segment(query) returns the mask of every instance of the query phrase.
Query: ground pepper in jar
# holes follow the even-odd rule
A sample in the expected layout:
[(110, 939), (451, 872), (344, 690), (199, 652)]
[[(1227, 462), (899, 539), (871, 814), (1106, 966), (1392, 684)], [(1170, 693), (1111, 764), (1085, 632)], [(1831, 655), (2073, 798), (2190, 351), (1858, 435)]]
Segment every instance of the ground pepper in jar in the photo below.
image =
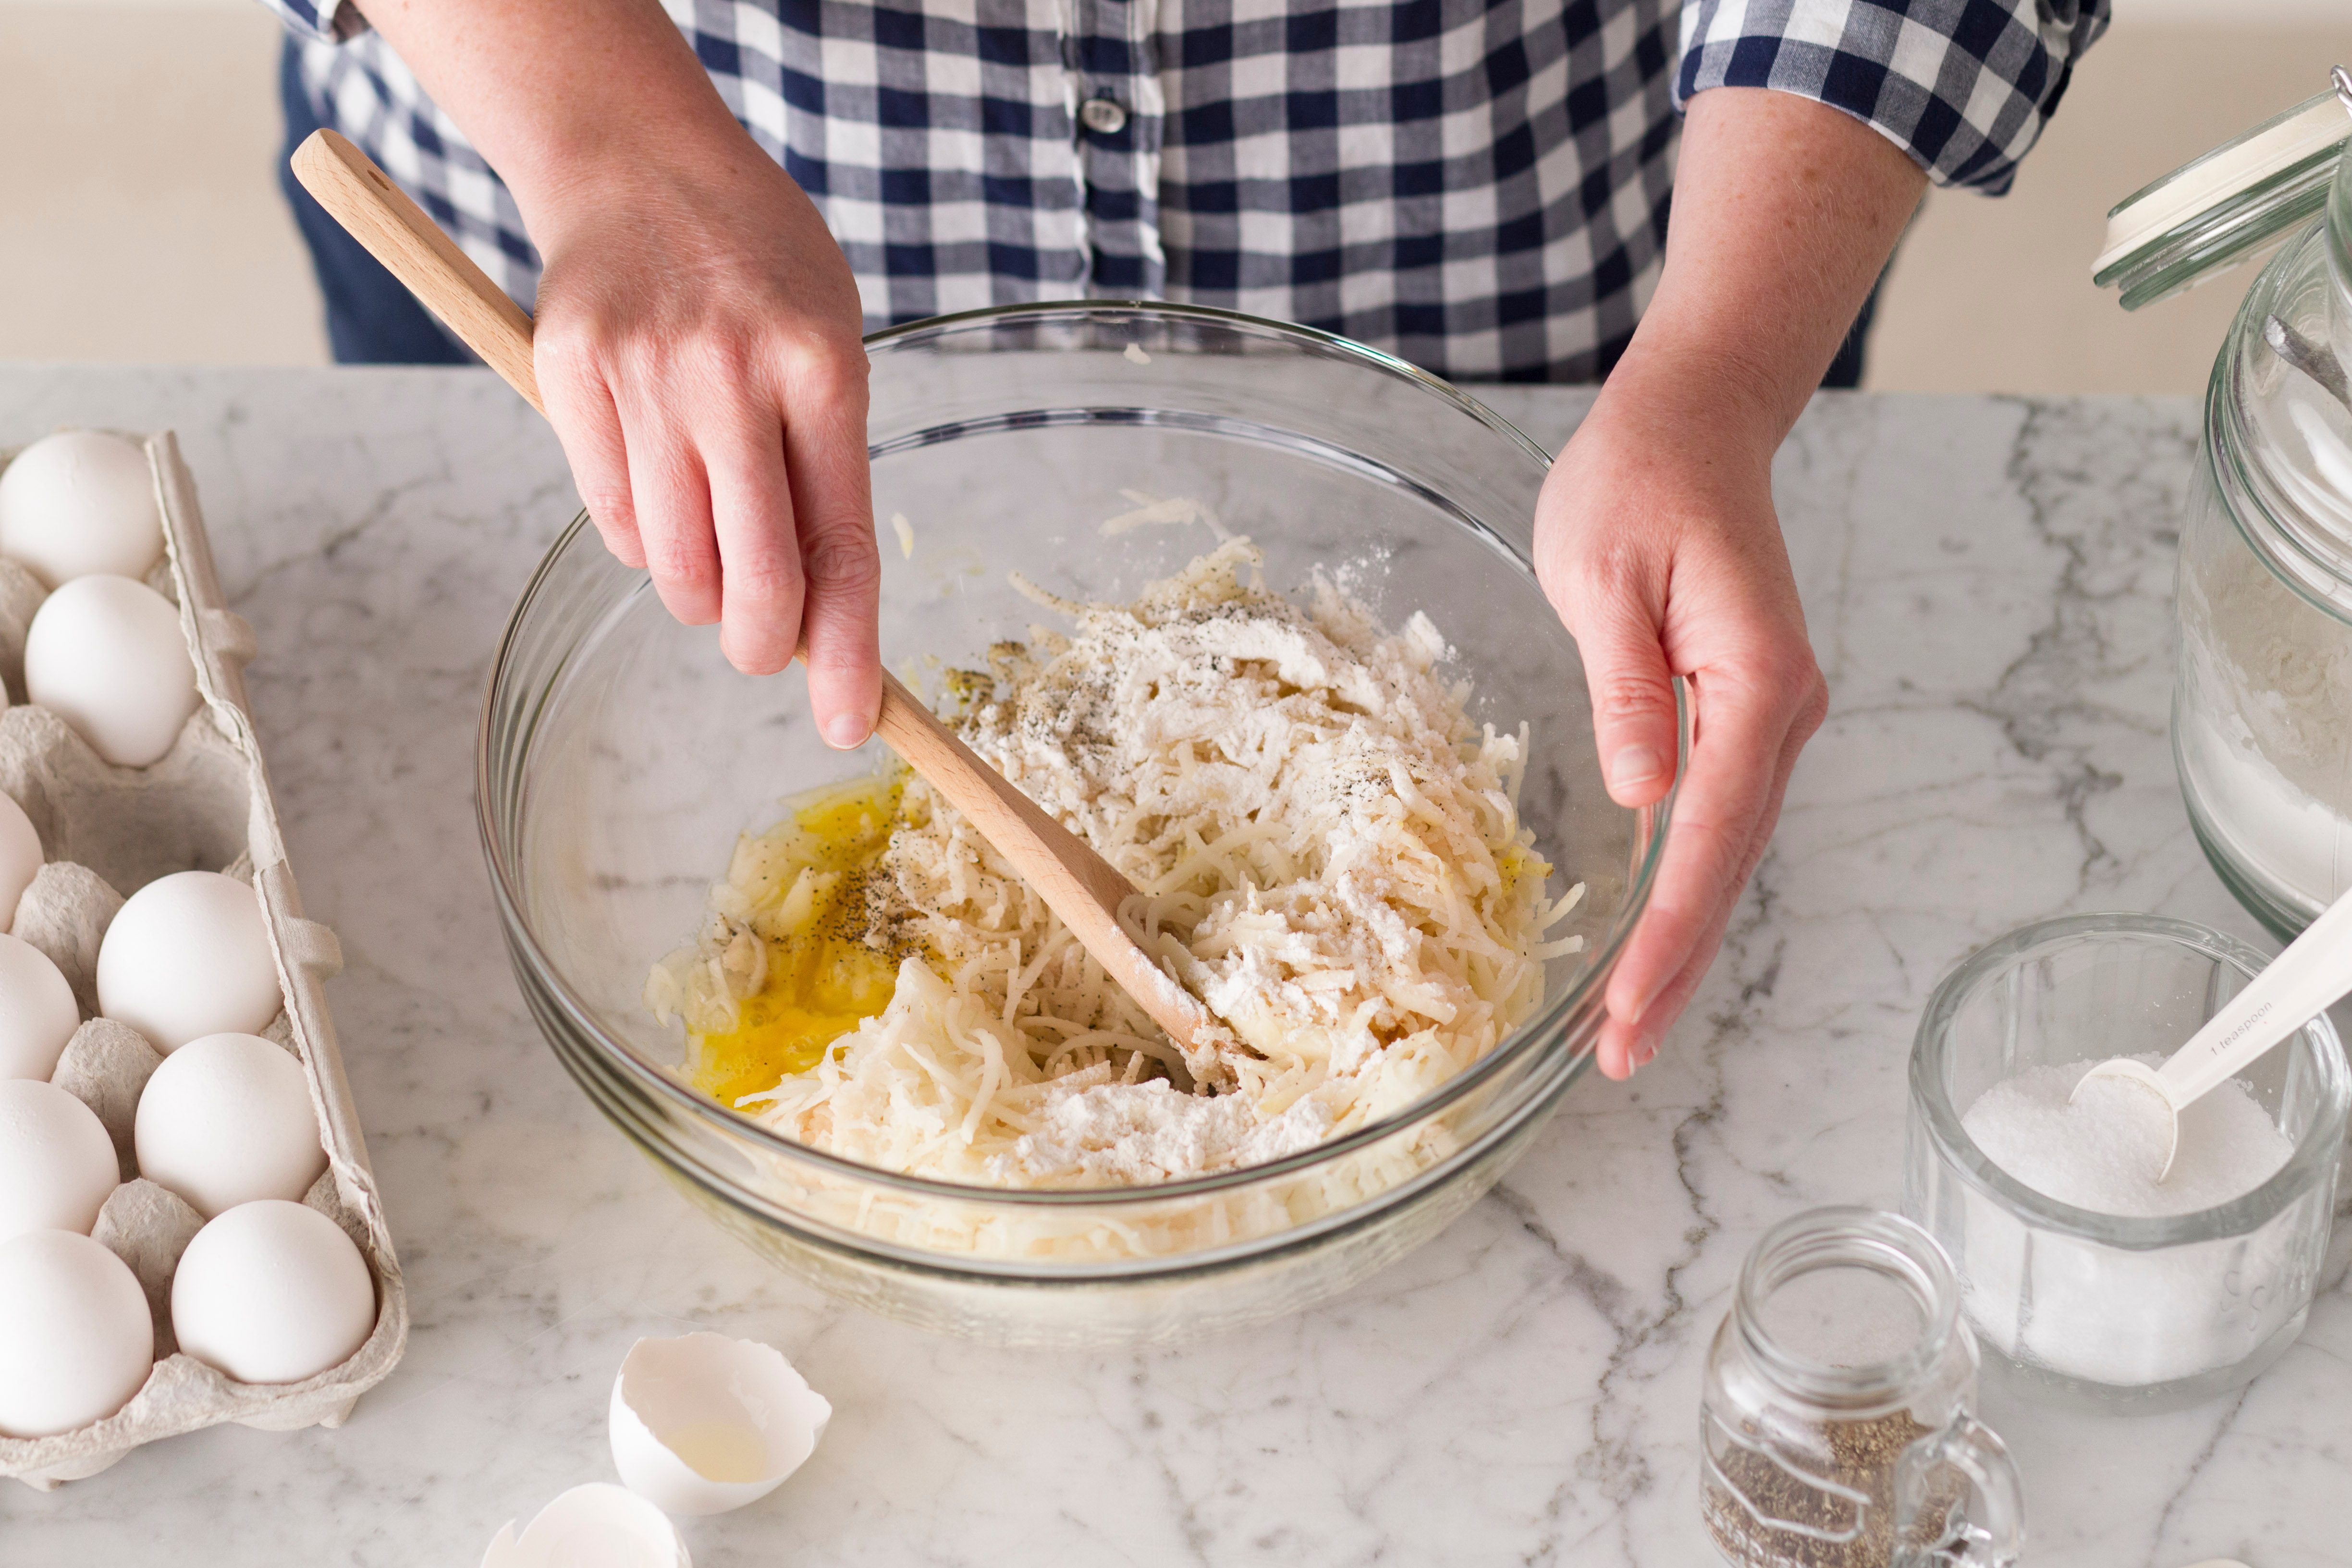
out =
[[(1894, 1500), (1895, 1468), (1906, 1449), (1931, 1431), (1903, 1410), (1872, 1419), (1824, 1422), (1807, 1435), (1805, 1458), (1792, 1465), (1727, 1440), (1715, 1455), (1703, 1488), (1703, 1514), (1710, 1534), (1727, 1559), (1746, 1568), (1885, 1568), (1892, 1563), (1895, 1540)], [(1958, 1478), (1949, 1478), (1949, 1495), (1935, 1499), (1908, 1532), (1915, 1542), (1939, 1539), (1959, 1494)], [(1807, 1484), (1806, 1472), (1822, 1484)]]
[(1948, 1259), (1919, 1226), (1896, 1215), (1859, 1207), (1826, 1207), (1794, 1215), (1765, 1234), (1742, 1267), (1729, 1310), (1709, 1347), (1701, 1396), (1701, 1517), (1719, 1554), (1735, 1568), (2014, 1568), (2022, 1550), (2022, 1499), (2014, 1467), (1998, 1437), (1975, 1418), (1977, 1357), (1959, 1311), (1959, 1286)]

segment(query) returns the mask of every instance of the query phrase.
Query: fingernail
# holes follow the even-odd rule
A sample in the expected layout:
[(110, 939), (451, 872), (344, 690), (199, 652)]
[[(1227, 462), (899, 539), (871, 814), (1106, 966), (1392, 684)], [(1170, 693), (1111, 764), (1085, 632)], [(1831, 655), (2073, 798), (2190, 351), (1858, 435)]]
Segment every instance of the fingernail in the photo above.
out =
[(845, 710), (835, 715), (824, 727), (824, 735), (828, 744), (838, 750), (852, 750), (862, 744), (868, 732), (867, 727), (856, 712)]
[(1657, 1048), (1654, 1043), (1644, 1042), (1636, 1046), (1633, 1049), (1633, 1058), (1636, 1066), (1644, 1066), (1655, 1058)]
[(1623, 789), (1638, 786), (1656, 777), (1661, 770), (1661, 760), (1657, 752), (1647, 745), (1634, 744), (1620, 749), (1612, 763), (1610, 779), (1612, 788)]

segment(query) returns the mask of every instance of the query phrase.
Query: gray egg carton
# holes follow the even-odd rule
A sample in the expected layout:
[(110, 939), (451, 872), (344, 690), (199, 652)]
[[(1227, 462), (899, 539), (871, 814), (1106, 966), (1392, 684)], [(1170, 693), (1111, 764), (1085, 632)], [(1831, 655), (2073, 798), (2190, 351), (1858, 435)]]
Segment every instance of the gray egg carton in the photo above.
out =
[[(131, 1266), (147, 1293), (155, 1320), (158, 1359), (144, 1385), (120, 1412), (77, 1431), (31, 1440), (0, 1436), (0, 1473), (42, 1489), (97, 1474), (144, 1443), (231, 1421), (267, 1431), (342, 1424), (362, 1393), (388, 1376), (404, 1349), (408, 1322), (404, 1289), (323, 993), (342, 961), (333, 932), (302, 914), (243, 685), (242, 670), (256, 650), (252, 629), (224, 603), (190, 476), (169, 432), (144, 439), (162, 513), (168, 553), (147, 581), (176, 604), (196, 668), (201, 704), (164, 758), (137, 770), (108, 764), (53, 712), (26, 704), (22, 661), (26, 628), (46, 593), (27, 571), (0, 559), (0, 677), (11, 704), (0, 716), (0, 787), (24, 808), (41, 838), (47, 862), (23, 897), (11, 931), (54, 959), (72, 987), (83, 1018), (51, 1080), (91, 1105), (115, 1142), (123, 1179), (100, 1213), (93, 1234)], [(194, 868), (229, 873), (258, 889), (286, 1005), (265, 1033), (299, 1058), (306, 1072), (329, 1165), (304, 1201), (336, 1221), (358, 1246), (374, 1275), (379, 1313), (372, 1335), (345, 1363), (302, 1382), (285, 1385), (244, 1384), (176, 1350), (168, 1312), (171, 1273), (202, 1219), (184, 1200), (136, 1174), (131, 1135), (139, 1092), (162, 1058), (136, 1030), (96, 1016), (95, 960), (104, 931), (127, 894), (164, 874)]]

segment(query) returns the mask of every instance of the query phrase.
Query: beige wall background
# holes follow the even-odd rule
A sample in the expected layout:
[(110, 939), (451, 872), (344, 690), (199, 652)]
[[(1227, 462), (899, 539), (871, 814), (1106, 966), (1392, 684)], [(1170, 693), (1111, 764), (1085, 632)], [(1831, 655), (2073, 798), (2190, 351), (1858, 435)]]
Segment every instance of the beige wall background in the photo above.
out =
[[(0, 359), (293, 364), (327, 363), (315, 286), (277, 188), (276, 25), (252, 0), (0, 0)], [(2323, 87), (2329, 64), (2352, 61), (2352, 0), (2117, 0), (2117, 24), (2076, 74), (2063, 108), (2009, 196), (1994, 200), (1958, 191), (1932, 194), (1899, 254), (1883, 300), (1869, 383), (1877, 389), (2023, 393), (2198, 391), (2248, 275), (2234, 273), (2181, 299), (2128, 316), (2087, 280), (2109, 205), (2147, 181)]]

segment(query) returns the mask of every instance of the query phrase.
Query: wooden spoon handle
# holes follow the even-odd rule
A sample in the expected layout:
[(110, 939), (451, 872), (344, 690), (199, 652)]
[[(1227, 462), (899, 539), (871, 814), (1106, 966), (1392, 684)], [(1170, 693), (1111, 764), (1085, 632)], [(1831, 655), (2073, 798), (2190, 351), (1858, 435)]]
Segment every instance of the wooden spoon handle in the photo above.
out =
[(332, 130), (320, 129), (306, 139), (291, 156), (291, 169), (305, 189), (362, 246), (534, 408), (545, 414), (535, 377), (532, 320), (404, 192), (361, 150)]
[(1118, 984), (1174, 1039), (1189, 1047), (1204, 1047), (1208, 1016), (1194, 998), (1150, 960), (1117, 917), (1122, 901), (1136, 891), (1126, 877), (977, 755), (886, 669), (877, 730), (887, 744), (972, 823), (984, 838), (1004, 855)]

